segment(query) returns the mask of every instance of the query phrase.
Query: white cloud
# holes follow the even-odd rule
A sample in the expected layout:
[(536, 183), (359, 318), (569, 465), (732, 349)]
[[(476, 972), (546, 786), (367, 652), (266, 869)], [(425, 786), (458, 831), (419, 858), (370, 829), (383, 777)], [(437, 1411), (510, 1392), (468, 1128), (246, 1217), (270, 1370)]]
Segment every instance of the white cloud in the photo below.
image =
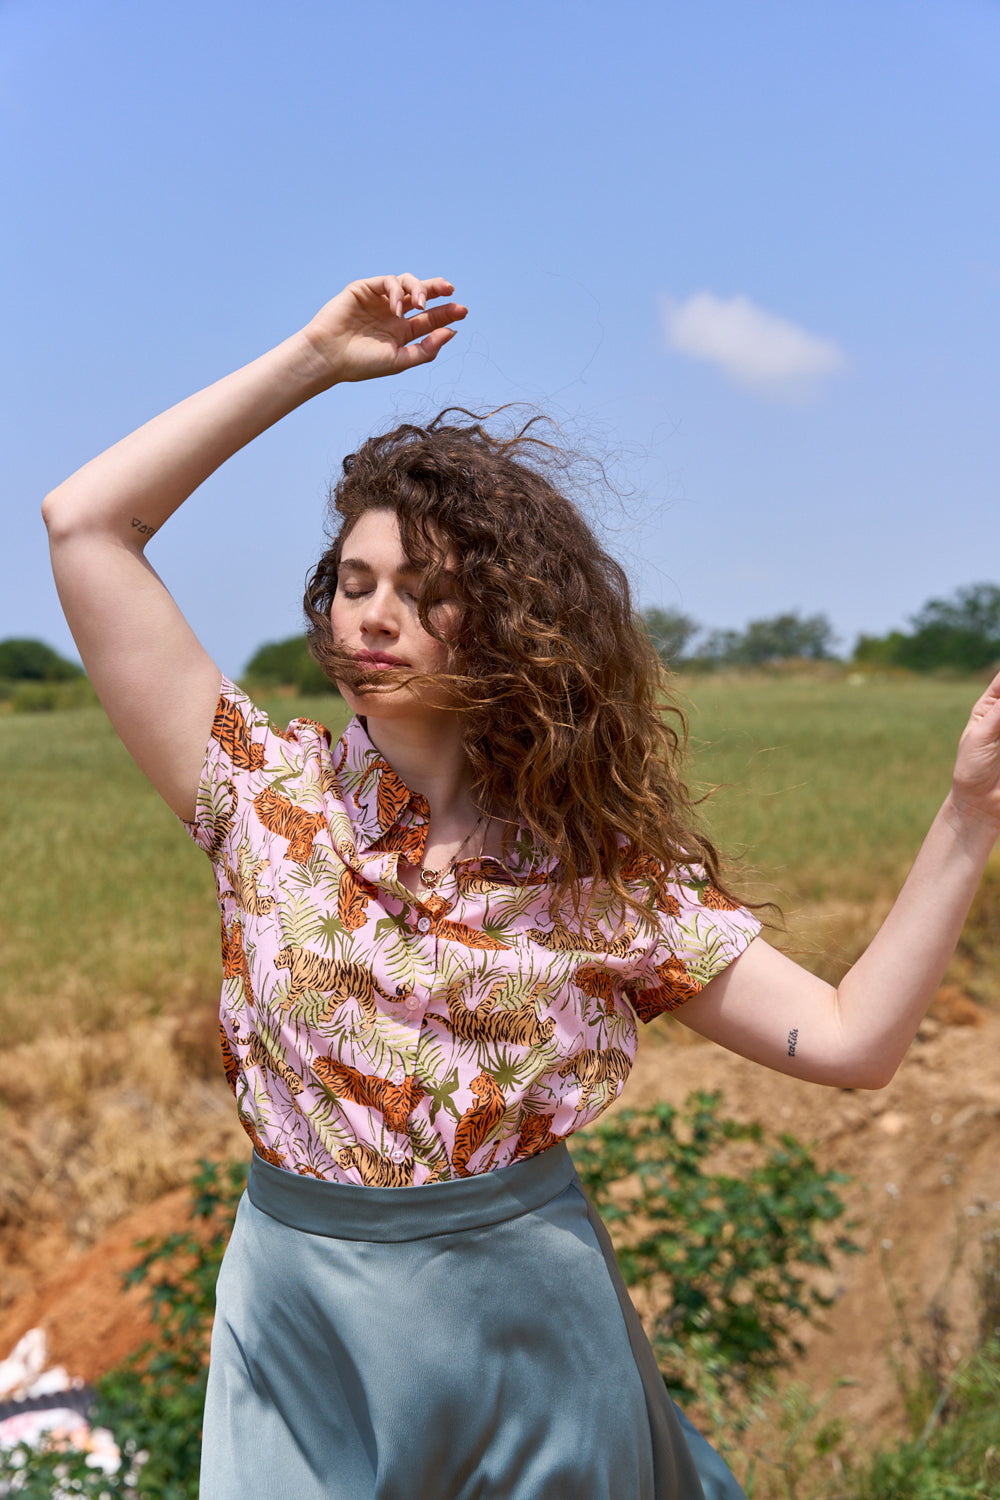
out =
[(808, 393), (822, 377), (832, 374), (846, 365), (845, 354), (834, 341), (816, 336), (788, 320), (758, 307), (742, 294), (726, 300), (704, 290), (681, 302), (662, 298), (663, 325), (669, 345), (680, 352), (717, 364), (732, 378), (756, 391), (792, 397)]

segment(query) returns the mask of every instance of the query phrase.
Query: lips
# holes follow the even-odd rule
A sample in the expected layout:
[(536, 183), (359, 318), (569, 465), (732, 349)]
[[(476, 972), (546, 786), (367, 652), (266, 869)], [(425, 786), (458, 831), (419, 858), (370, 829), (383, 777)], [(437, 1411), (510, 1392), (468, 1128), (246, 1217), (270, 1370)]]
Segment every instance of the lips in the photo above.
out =
[(387, 653), (379, 652), (362, 652), (355, 655), (355, 662), (361, 669), (386, 669), (404, 667), (408, 666), (406, 662)]

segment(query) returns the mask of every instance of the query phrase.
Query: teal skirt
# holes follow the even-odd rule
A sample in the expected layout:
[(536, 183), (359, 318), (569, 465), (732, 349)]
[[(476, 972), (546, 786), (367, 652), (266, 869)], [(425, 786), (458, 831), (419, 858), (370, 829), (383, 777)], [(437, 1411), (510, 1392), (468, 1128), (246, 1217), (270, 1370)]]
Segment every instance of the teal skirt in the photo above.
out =
[(567, 1149), (560, 1144), (537, 1157), (473, 1178), (405, 1188), (359, 1187), (299, 1177), (255, 1158), (219, 1278), (204, 1426), (201, 1500), (570, 1500), (735, 1500), (743, 1493), (725, 1464), (669, 1401), (650, 1347), (620, 1276), (605, 1228), (584, 1195)]

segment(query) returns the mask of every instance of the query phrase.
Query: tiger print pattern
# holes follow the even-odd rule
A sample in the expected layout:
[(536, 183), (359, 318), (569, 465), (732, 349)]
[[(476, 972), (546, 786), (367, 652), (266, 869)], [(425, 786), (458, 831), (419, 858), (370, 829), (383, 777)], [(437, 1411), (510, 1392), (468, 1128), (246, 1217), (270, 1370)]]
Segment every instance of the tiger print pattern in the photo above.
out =
[(235, 920), (227, 931), (224, 918), (222, 924), (222, 945), (223, 975), (225, 979), (237, 978), (241, 981), (244, 996), (248, 1005), (253, 1007), (255, 1002), (250, 969), (246, 953), (243, 946), (243, 925), (239, 920)]
[(671, 955), (661, 964), (656, 966), (655, 973), (660, 981), (659, 985), (645, 988), (634, 987), (632, 981), (624, 987), (641, 1021), (648, 1022), (660, 1014), (673, 1011), (700, 992), (702, 986), (690, 974), (683, 962), (675, 955)]
[(557, 1071), (560, 1077), (565, 1078), (571, 1074), (578, 1079), (581, 1089), (580, 1111), (586, 1110), (595, 1090), (606, 1083), (615, 1086), (610, 1097), (616, 1097), (630, 1072), (632, 1061), (628, 1054), (615, 1046), (603, 1051), (587, 1049), (570, 1057)]
[(476, 1102), (462, 1114), (456, 1127), (452, 1157), (452, 1168), (456, 1176), (467, 1177), (472, 1175), (468, 1169), (468, 1163), (473, 1154), (481, 1148), (502, 1121), (506, 1111), (506, 1102), (498, 1084), (492, 1076), (484, 1071), (471, 1081), (470, 1089)]
[(391, 996), (379, 986), (370, 968), (358, 963), (346, 963), (326, 958), (309, 950), (287, 945), (274, 958), (274, 967), (289, 969), (289, 987), (281, 1002), (282, 1010), (287, 1011), (291, 1004), (308, 990), (329, 996), (321, 1019), (330, 1019), (336, 1009), (350, 999), (356, 999), (370, 1024), (374, 1024), (378, 1014), (376, 995), (387, 1001), (405, 1001), (409, 992), (401, 988)]
[(388, 1157), (361, 1142), (337, 1151), (336, 1164), (346, 1173), (353, 1171), (357, 1172), (364, 1186), (383, 1187), (401, 1187), (413, 1185), (414, 1163), (411, 1158), (398, 1163), (394, 1162)]
[(220, 1042), (226, 1079), (230, 1088), (235, 1095), (237, 1091), (237, 1085), (240, 1074), (240, 1068), (236, 1057), (233, 1052), (223, 1023), (219, 1021)]
[(191, 835), (213, 860), (220, 906), (223, 967), (220, 1043), (223, 1066), (247, 1134), (264, 1158), (290, 1172), (372, 1185), (410, 1185), (490, 1171), (548, 1149), (599, 1115), (620, 1092), (635, 1052), (639, 1022), (687, 1001), (747, 946), (758, 926), (752, 914), (731, 904), (700, 869), (678, 870), (666, 878), (637, 850), (623, 849), (625, 873), (640, 905), (632, 912), (601, 892), (583, 917), (549, 908), (557, 867), (522, 828), (512, 825), (502, 850), (458, 860), (430, 891), (413, 892), (399, 876), (401, 860), (420, 867), (429, 834), (429, 805), (383, 759), (356, 718), (336, 743), (313, 721), (295, 719), (283, 733), (233, 685), (225, 683), (208, 748)]
[(551, 1040), (555, 1030), (555, 1020), (550, 1017), (540, 1022), (537, 1004), (530, 1000), (516, 1007), (494, 1010), (500, 992), (505, 986), (500, 982), (473, 1008), (466, 1003), (459, 986), (453, 986), (445, 993), (449, 1020), (440, 1022), (465, 1041), (499, 1043), (528, 1047), (539, 1046)]
[(552, 1116), (527, 1112), (522, 1115), (513, 1157), (514, 1161), (536, 1155), (565, 1139), (564, 1135), (552, 1131)]
[(210, 735), (217, 740), (223, 752), (227, 755), (235, 769), (255, 771), (263, 769), (265, 762), (264, 746), (252, 740), (246, 717), (237, 703), (220, 696)]
[(244, 913), (250, 916), (268, 915), (274, 910), (275, 902), (273, 896), (262, 894), (256, 882), (270, 866), (270, 861), (266, 859), (253, 863), (240, 851), (235, 871), (228, 861), (223, 861), (223, 868), (238, 905)]
[(573, 981), (586, 994), (599, 1000), (602, 1004), (606, 1013), (610, 1016), (616, 1014), (616, 1007), (614, 995), (614, 978), (610, 971), (602, 967), (591, 965), (582, 965), (574, 972)]
[(377, 899), (378, 893), (375, 886), (359, 877), (350, 869), (345, 867), (341, 874), (338, 886), (338, 916), (341, 924), (346, 931), (353, 932), (364, 926), (367, 919), (368, 904), (370, 900)]
[(255, 1033), (251, 1036), (246, 1053), (246, 1060), (251, 1065), (274, 1073), (285, 1085), (294, 1097), (303, 1091), (303, 1081), (283, 1058), (273, 1055), (265, 1046), (259, 1034)]
[(381, 1076), (364, 1074), (330, 1056), (315, 1059), (312, 1071), (333, 1094), (374, 1109), (384, 1116), (386, 1128), (394, 1132), (404, 1132), (410, 1115), (425, 1095), (425, 1091), (413, 1075), (405, 1077), (403, 1083), (398, 1085)]
[(310, 860), (314, 840), (319, 831), (327, 825), (323, 814), (307, 811), (294, 805), (290, 800), (271, 788), (267, 788), (253, 799), (253, 805), (258, 819), (270, 832), (288, 840), (286, 858), (304, 864)]
[(589, 935), (572, 931), (563, 920), (557, 920), (550, 931), (534, 928), (528, 929), (527, 936), (540, 946), (554, 952), (561, 953), (576, 951), (607, 954), (612, 957), (625, 957), (629, 953), (636, 934), (636, 927), (630, 923), (625, 923), (616, 939), (609, 939), (596, 925), (592, 925)]

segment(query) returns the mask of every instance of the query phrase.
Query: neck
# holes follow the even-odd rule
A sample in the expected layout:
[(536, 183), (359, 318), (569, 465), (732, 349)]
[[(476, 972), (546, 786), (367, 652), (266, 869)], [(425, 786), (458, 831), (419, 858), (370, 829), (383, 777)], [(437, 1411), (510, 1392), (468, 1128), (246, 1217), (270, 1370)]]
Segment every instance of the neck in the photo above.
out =
[(374, 746), (410, 789), (424, 795), (435, 818), (447, 821), (455, 818), (466, 822), (470, 814), (479, 815), (471, 797), (472, 774), (463, 746), (460, 716), (439, 714), (427, 720), (417, 717), (402, 719), (380, 719), (372, 715), (366, 715), (367, 732)]

